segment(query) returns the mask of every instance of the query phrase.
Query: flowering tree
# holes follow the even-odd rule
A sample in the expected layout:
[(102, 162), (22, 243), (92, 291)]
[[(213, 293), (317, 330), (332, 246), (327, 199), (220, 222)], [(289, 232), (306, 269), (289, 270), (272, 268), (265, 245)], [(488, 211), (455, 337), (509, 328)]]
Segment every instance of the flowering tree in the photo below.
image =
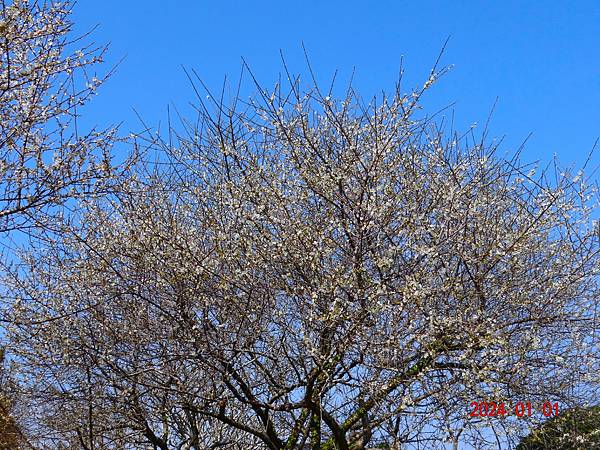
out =
[(339, 100), (315, 86), (302, 91), (298, 79), (247, 102), (200, 101), (198, 124), (178, 131), (179, 139), (156, 143), (156, 162), (139, 163), (135, 176), (123, 181), (119, 193), (91, 199), (82, 206), (83, 224), (30, 258), (28, 275), (14, 282), (14, 302), (9, 332), (24, 398), (30, 399), (36, 426), (28, 430), (32, 441), (52, 448), (243, 449), (296, 449), (437, 448), (461, 440), (483, 447), (511, 438), (513, 428), (527, 423), (527, 419), (468, 417), (471, 401), (559, 401), (571, 404), (596, 394), (598, 368), (597, 309), (598, 239), (591, 222), (596, 192), (584, 177), (547, 169), (536, 175), (532, 168), (502, 157), (482, 140), (450, 134), (441, 124), (415, 116), (422, 93), (438, 78), (435, 70), (423, 88), (405, 96), (399, 91), (366, 104), (350, 90)]
[[(65, 226), (69, 217), (68, 209), (78, 199), (105, 191), (114, 173), (109, 151), (115, 130), (92, 131), (82, 135), (76, 124), (79, 110), (92, 96), (105, 77), (98, 79), (92, 71), (102, 60), (106, 48), (83, 44), (84, 37), (72, 38), (69, 16), (72, 5), (69, 1), (0, 0), (0, 244), (0, 272), (3, 278), (15, 270), (17, 259), (13, 251), (15, 241), (20, 245), (26, 242), (22, 237), (13, 238), (16, 232), (39, 236), (39, 232), (57, 232)], [(3, 381), (8, 377), (3, 366), (0, 387), (0, 448), (12, 449), (21, 448), (27, 441), (18, 422), (22, 415), (20, 408), (15, 407), (15, 394), (12, 383)], [(11, 305), (4, 283), (0, 287), (2, 305), (1, 322), (6, 323), (5, 307)], [(3, 329), (1, 333), (4, 347), (6, 335)]]
[(82, 196), (101, 186), (110, 176), (110, 156), (108, 152), (114, 131), (93, 131), (79, 136), (76, 122), (79, 108), (91, 97), (101, 82), (90, 70), (102, 60), (105, 48), (88, 45), (78, 49), (82, 38), (70, 39), (71, 24), (69, 17), (71, 2), (16, 0), (10, 1), (0, 0), (0, 233), (17, 230), (25, 231), (54, 226), (53, 219), (68, 199)]

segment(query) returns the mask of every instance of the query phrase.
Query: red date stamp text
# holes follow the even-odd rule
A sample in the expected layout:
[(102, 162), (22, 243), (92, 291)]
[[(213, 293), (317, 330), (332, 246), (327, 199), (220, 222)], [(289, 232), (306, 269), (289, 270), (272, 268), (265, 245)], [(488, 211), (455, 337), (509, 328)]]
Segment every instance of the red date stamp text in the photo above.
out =
[(519, 418), (530, 417), (536, 413), (540, 413), (546, 417), (554, 417), (559, 415), (559, 403), (546, 402), (541, 405), (534, 405), (530, 402), (518, 402), (512, 406), (501, 402), (478, 402), (474, 401), (470, 403), (469, 412), (469, 417), (502, 417), (514, 414)]

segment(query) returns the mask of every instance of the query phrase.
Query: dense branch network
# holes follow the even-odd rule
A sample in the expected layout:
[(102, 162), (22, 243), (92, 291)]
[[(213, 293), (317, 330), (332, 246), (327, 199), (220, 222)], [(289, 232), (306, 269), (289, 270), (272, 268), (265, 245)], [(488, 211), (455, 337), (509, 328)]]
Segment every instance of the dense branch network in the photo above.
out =
[[(470, 401), (560, 401), (570, 405), (598, 398), (598, 238), (593, 226), (596, 191), (587, 178), (550, 167), (536, 174), (534, 168), (498, 154), (497, 148), (471, 133), (461, 136), (419, 113), (421, 97), (443, 71), (434, 69), (424, 87), (404, 95), (399, 89), (366, 103), (350, 88), (336, 97), (337, 86), (325, 92), (315, 83), (307, 87), (284, 69), (290, 84), (267, 92), (256, 82), (257, 95), (247, 100), (198, 96), (198, 119), (169, 130), (169, 137), (138, 136), (132, 145), (146, 150), (127, 172), (106, 171), (112, 189), (97, 189), (77, 203), (77, 219), (61, 222), (61, 235), (23, 256), (21, 270), (6, 281), (11, 301), (4, 318), (16, 402), (23, 412), (21, 425), (33, 447), (69, 449), (296, 449), (439, 448), (465, 441), (479, 448), (513, 442), (528, 420), (469, 418)], [(47, 84), (55, 72), (86, 64), (82, 59), (61, 59), (38, 34), (60, 10), (34, 20), (24, 12), (27, 1), (4, 5), (1, 25), (4, 49), (0, 67), (1, 122), (3, 207), (0, 217), (13, 217), (2, 230), (29, 224), (24, 208), (37, 211), (46, 197), (58, 205), (66, 188), (81, 186), (106, 173), (88, 153), (91, 137), (63, 141), (59, 130), (47, 135), (42, 122), (29, 120), (32, 109), (54, 118), (73, 105), (65, 87), (47, 103)], [(19, 55), (22, 32), (10, 31), (28, 25), (44, 51)], [(42, 156), (47, 148), (55, 156), (52, 164)], [(20, 74), (28, 67), (35, 79)]]

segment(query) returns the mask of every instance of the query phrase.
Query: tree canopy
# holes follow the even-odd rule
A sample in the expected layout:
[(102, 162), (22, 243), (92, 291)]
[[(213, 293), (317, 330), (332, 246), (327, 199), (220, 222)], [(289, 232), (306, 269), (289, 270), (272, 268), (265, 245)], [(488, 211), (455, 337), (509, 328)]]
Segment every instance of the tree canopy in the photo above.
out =
[(539, 427), (521, 441), (516, 450), (543, 450), (551, 448), (558, 450), (591, 449), (600, 447), (600, 406), (582, 407), (569, 410), (564, 413), (545, 422)]
[[(204, 92), (196, 79), (198, 117), (173, 127), (163, 136), (148, 132), (129, 141), (139, 158), (126, 169), (105, 172), (111, 188), (71, 198), (78, 201), (66, 219), (54, 216), (62, 232), (23, 252), (18, 270), (7, 275), (4, 321), (17, 400), (28, 407), (27, 438), (40, 448), (83, 449), (293, 449), (442, 448), (447, 443), (466, 442), (479, 447), (513, 442), (529, 418), (468, 417), (471, 401), (579, 403), (598, 394), (598, 234), (593, 220), (597, 203), (597, 189), (585, 175), (562, 170), (556, 164), (541, 168), (521, 162), (518, 154), (504, 156), (485, 132), (458, 134), (447, 123), (421, 113), (421, 98), (445, 70), (435, 66), (424, 86), (404, 94), (399, 84), (388, 93), (365, 102), (350, 85), (342, 93), (293, 76), (283, 65), (288, 83), (266, 91), (245, 68), (257, 92), (255, 97), (226, 99)], [(14, 157), (20, 152), (3, 142), (2, 151)]]

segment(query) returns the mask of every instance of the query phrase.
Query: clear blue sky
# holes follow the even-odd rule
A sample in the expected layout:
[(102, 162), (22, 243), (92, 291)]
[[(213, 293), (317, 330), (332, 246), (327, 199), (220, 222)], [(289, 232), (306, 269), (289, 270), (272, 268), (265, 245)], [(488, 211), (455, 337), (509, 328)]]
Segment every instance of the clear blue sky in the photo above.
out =
[(600, 134), (600, 0), (496, 1), (294, 1), (118, 0), (79, 0), (74, 15), (78, 32), (100, 25), (93, 37), (98, 42), (111, 42), (108, 60), (112, 62), (125, 58), (116, 73), (85, 112), (85, 125), (124, 121), (123, 131), (140, 129), (132, 109), (137, 109), (147, 123), (154, 124), (165, 118), (167, 104), (174, 104), (184, 111), (194, 95), (180, 65), (194, 68), (211, 88), (219, 89), (225, 75), (234, 79), (239, 75), (241, 56), (246, 59), (262, 82), (270, 86), (282, 68), (278, 53), (282, 49), (293, 72), (306, 73), (301, 45), (304, 41), (319, 79), (327, 81), (337, 68), (345, 81), (355, 67), (355, 87), (365, 98), (392, 87), (398, 72), (400, 57), (404, 55), (407, 88), (422, 83), (448, 35), (450, 40), (442, 62), (455, 66), (430, 92), (425, 102), (430, 112), (453, 103), (458, 125), (465, 127), (474, 122), (483, 124), (497, 96), (499, 101), (491, 126), (492, 136), (506, 136), (504, 150), (514, 149), (531, 131), (532, 137), (523, 153), (526, 160), (548, 160), (555, 152), (563, 164), (581, 163)]

